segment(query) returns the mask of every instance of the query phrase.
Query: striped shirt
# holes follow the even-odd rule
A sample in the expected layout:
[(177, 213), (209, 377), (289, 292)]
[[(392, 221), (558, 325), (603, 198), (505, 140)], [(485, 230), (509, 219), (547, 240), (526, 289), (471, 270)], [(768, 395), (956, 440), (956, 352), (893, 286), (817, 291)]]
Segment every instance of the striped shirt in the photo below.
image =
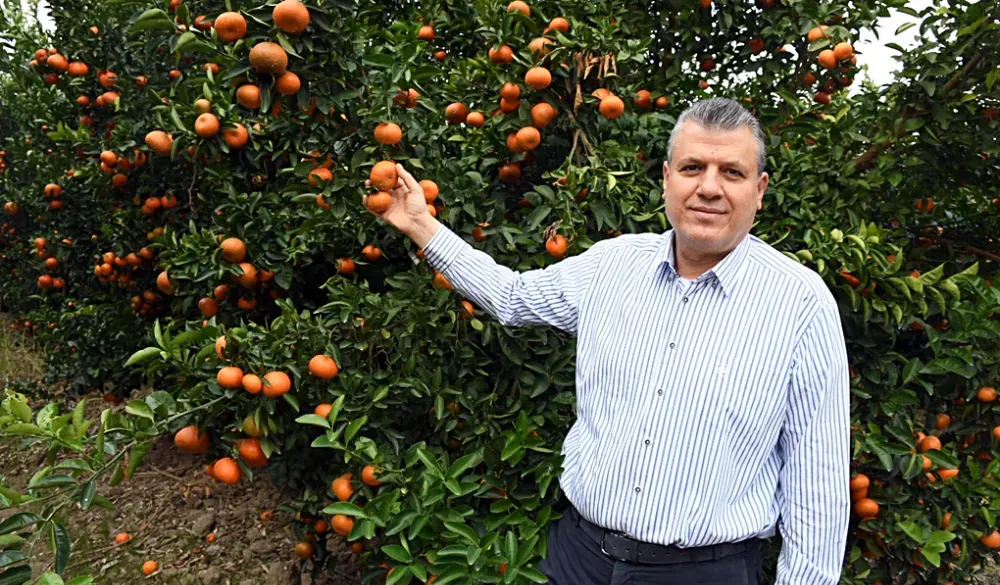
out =
[(783, 544), (777, 567), (777, 585), (836, 585), (842, 571), (849, 518), (849, 378), (846, 348), (837, 304), (820, 276), (750, 234), (716, 266), (683, 286), (675, 267), (673, 233), (624, 235), (596, 243), (585, 252), (542, 269), (518, 273), (500, 265), (443, 225), (424, 249), (427, 260), (474, 303), (508, 326), (550, 325), (577, 337), (577, 418), (564, 441), (561, 486), (567, 497), (590, 522), (646, 542), (690, 547), (772, 536), (779, 521)]

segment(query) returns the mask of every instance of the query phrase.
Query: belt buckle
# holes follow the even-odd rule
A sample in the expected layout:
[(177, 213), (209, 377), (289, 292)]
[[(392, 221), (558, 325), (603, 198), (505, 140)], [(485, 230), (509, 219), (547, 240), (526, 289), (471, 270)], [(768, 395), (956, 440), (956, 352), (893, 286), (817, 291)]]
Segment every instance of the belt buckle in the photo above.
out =
[(605, 545), (605, 539), (608, 534), (612, 534), (616, 536), (626, 537), (628, 536), (623, 533), (609, 530), (605, 530), (602, 534), (601, 539), (601, 552), (610, 558), (620, 562), (630, 562), (629, 559), (618, 557), (612, 554), (606, 550)]

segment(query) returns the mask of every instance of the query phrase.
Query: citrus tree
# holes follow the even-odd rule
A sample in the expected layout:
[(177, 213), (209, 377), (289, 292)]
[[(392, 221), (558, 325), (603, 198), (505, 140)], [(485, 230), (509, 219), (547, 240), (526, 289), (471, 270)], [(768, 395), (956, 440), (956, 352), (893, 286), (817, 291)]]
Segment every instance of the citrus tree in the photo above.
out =
[[(547, 528), (565, 504), (558, 487), (561, 442), (574, 418), (574, 340), (550, 329), (505, 329), (460, 295), (409, 240), (369, 214), (383, 204), (397, 160), (422, 179), (430, 212), (478, 248), (517, 271), (544, 268), (607, 237), (668, 229), (661, 198), (661, 166), (676, 117), (691, 102), (717, 94), (739, 99), (767, 128), (770, 190), (752, 233), (821, 274), (840, 303), (852, 369), (853, 514), (843, 582), (969, 582), (999, 545), (995, 451), (1000, 292), (993, 288), (998, 234), (998, 4), (939, 4), (917, 12), (898, 0), (808, 3), (722, 1), (586, 2), (283, 2), (264, 4), (72, 0), (51, 7), (56, 31), (46, 36), (12, 8), (5, 14), (2, 95), (3, 300), (47, 348), (51, 376), (72, 379), (80, 392), (99, 387), (114, 401), (144, 381), (196, 411), (167, 424), (181, 447), (206, 454), (207, 473), (227, 484), (265, 473), (300, 490), (300, 557), (306, 570), (331, 570), (322, 542), (329, 528), (364, 557), (367, 578), (398, 582), (544, 582), (536, 564), (545, 553)], [(897, 51), (901, 71), (887, 87), (862, 83), (865, 58), (852, 44), (893, 7), (918, 19), (920, 46)], [(773, 579), (780, 536), (766, 547), (768, 579)]]

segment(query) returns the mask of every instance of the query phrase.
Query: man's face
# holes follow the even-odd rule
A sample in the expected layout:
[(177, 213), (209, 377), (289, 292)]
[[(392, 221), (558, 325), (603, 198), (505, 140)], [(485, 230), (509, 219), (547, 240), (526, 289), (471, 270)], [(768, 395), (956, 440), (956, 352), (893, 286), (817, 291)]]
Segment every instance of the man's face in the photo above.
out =
[(736, 247), (749, 231), (757, 212), (762, 206), (762, 199), (768, 183), (768, 174), (758, 173), (756, 145), (751, 131), (748, 127), (730, 131), (709, 130), (694, 122), (686, 121), (676, 135), (672, 161), (663, 165), (664, 189), (667, 216), (674, 229), (680, 245), (695, 253), (724, 254)]

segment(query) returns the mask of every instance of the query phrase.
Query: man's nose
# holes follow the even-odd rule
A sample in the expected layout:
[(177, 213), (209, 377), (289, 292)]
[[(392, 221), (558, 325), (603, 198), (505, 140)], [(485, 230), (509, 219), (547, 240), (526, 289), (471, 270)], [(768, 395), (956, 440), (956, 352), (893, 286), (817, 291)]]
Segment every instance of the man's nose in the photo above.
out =
[(718, 169), (713, 167), (707, 167), (703, 173), (699, 187), (699, 194), (708, 197), (713, 198), (722, 196), (723, 192), (721, 178)]

